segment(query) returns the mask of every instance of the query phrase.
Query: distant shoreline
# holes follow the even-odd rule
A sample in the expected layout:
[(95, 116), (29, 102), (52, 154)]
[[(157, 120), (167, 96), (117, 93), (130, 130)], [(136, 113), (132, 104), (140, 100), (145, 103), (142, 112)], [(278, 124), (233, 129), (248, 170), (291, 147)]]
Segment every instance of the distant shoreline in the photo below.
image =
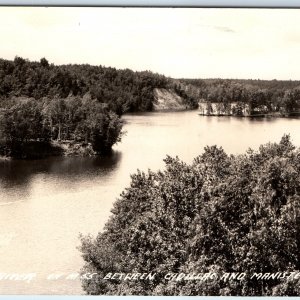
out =
[(206, 114), (198, 113), (199, 116), (203, 116), (222, 117), (229, 117), (248, 118), (285, 118), (300, 117), (300, 113), (291, 114), (287, 115), (279, 114), (259, 114), (245, 115), (241, 115), (223, 114)]

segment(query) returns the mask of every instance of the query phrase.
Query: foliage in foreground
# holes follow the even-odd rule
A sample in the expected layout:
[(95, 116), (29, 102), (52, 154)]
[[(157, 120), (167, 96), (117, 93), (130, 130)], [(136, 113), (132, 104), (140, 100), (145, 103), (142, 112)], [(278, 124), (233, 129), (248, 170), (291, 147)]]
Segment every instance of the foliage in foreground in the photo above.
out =
[[(300, 295), (299, 280), (250, 280), (248, 276), (241, 280), (226, 281), (212, 280), (207, 281), (195, 280), (169, 281), (164, 279), (165, 274), (171, 272), (177, 273), (236, 272), (244, 272), (248, 275), (256, 272), (271, 273), (299, 270), (300, 264), (300, 150), (295, 148), (290, 141), (289, 136), (284, 136), (279, 143), (262, 145), (257, 152), (250, 150), (244, 155), (228, 156), (222, 149), (215, 146), (209, 147), (189, 165), (176, 158), (167, 157), (165, 161), (166, 167), (164, 171), (156, 173), (150, 171), (146, 173), (140, 172), (132, 176), (131, 185), (121, 195), (114, 205), (111, 218), (107, 223), (103, 232), (94, 239), (90, 237), (83, 237), (81, 249), (85, 263), (84, 272), (98, 273), (91, 279), (82, 279), (82, 285), (87, 294), (142, 295)], [(154, 280), (104, 280), (103, 277), (108, 273), (158, 273)]]

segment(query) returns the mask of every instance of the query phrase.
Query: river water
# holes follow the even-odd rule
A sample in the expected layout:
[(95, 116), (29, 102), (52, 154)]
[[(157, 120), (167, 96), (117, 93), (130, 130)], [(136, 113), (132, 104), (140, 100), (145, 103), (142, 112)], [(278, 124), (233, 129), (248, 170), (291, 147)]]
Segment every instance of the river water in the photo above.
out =
[[(218, 145), (223, 147), (227, 153), (237, 154), (242, 153), (249, 148), (257, 149), (260, 144), (268, 142), (278, 142), (284, 133), (290, 133), (295, 145), (300, 146), (300, 119), (270, 119), (264, 118), (256, 119), (244, 118), (199, 116), (195, 110), (185, 112), (151, 113), (124, 116), (126, 134), (121, 143), (115, 146), (112, 156), (104, 158), (57, 157), (33, 161), (0, 161), (0, 294), (83, 294), (79, 280), (67, 278), (72, 273), (79, 272), (83, 264), (78, 248), (79, 244), (79, 233), (96, 235), (103, 227), (109, 216), (114, 201), (130, 181), (130, 175), (138, 169), (145, 171), (149, 168), (155, 170), (163, 168), (166, 155), (177, 156), (189, 163), (201, 152), (206, 145)], [(1, 273), (33, 274), (32, 280), (6, 280)], [(52, 273), (58, 275), (57, 279), (47, 277)]]

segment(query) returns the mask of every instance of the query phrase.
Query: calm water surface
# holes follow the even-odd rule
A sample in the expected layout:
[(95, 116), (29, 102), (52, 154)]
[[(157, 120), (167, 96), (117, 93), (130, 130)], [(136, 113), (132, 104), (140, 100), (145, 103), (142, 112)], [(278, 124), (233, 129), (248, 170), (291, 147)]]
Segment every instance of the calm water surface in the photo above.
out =
[[(211, 117), (199, 116), (195, 110), (191, 112), (161, 113), (152, 113), (124, 116), (126, 123), (124, 128), (127, 132), (120, 144), (114, 147), (114, 152), (110, 157), (102, 158), (58, 157), (34, 161), (0, 161), (0, 273), (36, 273), (37, 277), (30, 282), (0, 280), (0, 294), (83, 294), (79, 280), (67, 280), (65, 276), (79, 271), (83, 264), (80, 253), (76, 248), (79, 244), (79, 233), (96, 235), (103, 227), (110, 214), (113, 203), (120, 193), (129, 183), (131, 174), (138, 169), (142, 170), (163, 168), (163, 160), (167, 154), (180, 157), (184, 161), (189, 162), (203, 151), (204, 146), (216, 144), (223, 147), (227, 153), (242, 153), (249, 148), (257, 149), (259, 145), (268, 141), (278, 142), (284, 133), (290, 133), (295, 145), (300, 146), (300, 119), (258, 119), (223, 117)], [(51, 273), (62, 274), (58, 280), (46, 279)]]

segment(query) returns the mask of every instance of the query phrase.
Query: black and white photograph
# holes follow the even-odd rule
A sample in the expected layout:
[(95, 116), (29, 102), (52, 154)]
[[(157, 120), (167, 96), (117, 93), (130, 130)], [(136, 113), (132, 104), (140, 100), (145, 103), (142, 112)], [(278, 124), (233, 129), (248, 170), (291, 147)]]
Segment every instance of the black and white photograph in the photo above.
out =
[(0, 295), (227, 296), (300, 296), (300, 10), (296, 9), (92, 7), (12, 7), (0, 7)]

